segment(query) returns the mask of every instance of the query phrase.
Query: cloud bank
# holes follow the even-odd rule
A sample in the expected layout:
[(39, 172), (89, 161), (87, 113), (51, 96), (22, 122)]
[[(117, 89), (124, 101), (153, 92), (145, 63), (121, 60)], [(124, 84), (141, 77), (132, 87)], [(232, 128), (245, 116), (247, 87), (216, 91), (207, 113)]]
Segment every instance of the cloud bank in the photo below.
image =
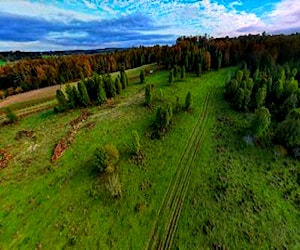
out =
[(237, 36), (252, 33), (261, 33), (265, 31), (271, 34), (300, 32), (300, 4), (293, 0), (271, 0), (251, 1), (242, 0), (230, 2), (222, 0), (166, 0), (162, 1), (158, 0), (113, 0), (109, 1), (93, 0), (71, 0), (57, 1), (18, 0), (14, 1), (0, 1), (0, 51), (9, 50), (28, 50), (52, 50), (85, 49), (112, 47), (127, 47), (143, 45), (166, 44), (174, 43), (176, 38), (181, 35), (201, 35), (208, 34), (215, 37), (226, 36)]

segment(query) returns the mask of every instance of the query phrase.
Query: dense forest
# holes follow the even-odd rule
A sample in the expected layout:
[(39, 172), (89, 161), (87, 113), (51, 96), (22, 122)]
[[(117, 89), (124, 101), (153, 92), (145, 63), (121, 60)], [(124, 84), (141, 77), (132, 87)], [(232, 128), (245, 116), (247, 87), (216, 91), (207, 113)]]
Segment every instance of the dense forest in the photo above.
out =
[[(52, 56), (42, 59), (24, 59), (8, 65), (0, 67), (0, 98), (27, 91), (72, 81), (92, 76), (93, 73), (103, 74), (136, 67), (146, 64), (155, 62), (169, 69), (173, 68), (175, 65), (184, 66), (187, 72), (194, 72), (199, 75), (203, 70), (217, 69), (224, 67), (238, 64), (244, 62), (252, 74), (256, 69), (265, 70), (271, 70), (278, 64), (290, 63), (296, 67), (300, 57), (300, 34), (296, 33), (288, 36), (281, 35), (271, 36), (263, 34), (261, 35), (255, 35), (241, 36), (237, 38), (210, 38), (201, 36), (189, 37), (181, 37), (176, 40), (176, 44), (172, 46), (159, 46), (134, 48), (126, 50), (88, 55), (78, 55)], [(294, 77), (300, 81), (299, 70)]]

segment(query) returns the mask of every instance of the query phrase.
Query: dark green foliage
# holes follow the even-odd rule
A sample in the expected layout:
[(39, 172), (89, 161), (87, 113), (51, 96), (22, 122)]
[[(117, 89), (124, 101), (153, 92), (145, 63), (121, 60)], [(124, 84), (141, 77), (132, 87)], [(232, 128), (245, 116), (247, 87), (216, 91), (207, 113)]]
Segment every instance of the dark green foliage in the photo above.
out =
[(110, 74), (109, 74), (105, 76), (103, 80), (104, 82), (104, 86), (107, 98), (109, 98), (113, 97), (117, 94), (116, 89), (116, 87), (114, 83)]
[(176, 96), (176, 100), (174, 109), (174, 113), (179, 113), (182, 109), (182, 105), (181, 107), (180, 101), (178, 96)]
[(122, 90), (122, 86), (120, 80), (120, 78), (118, 77), (115, 78), (115, 83), (116, 93), (119, 94), (120, 94)]
[(174, 77), (175, 78), (176, 78), (178, 73), (179, 73), (179, 69), (177, 65), (175, 65), (173, 69)]
[(128, 86), (128, 78), (126, 73), (123, 69), (120, 73), (120, 79), (123, 90), (124, 89)]
[(73, 107), (78, 107), (82, 106), (81, 100), (81, 96), (80, 96), (79, 92), (75, 86), (73, 86), (72, 91), (72, 95), (74, 99), (74, 102), (75, 106)]
[(290, 112), (285, 120), (279, 124), (279, 125), (276, 132), (276, 138), (282, 145), (286, 147), (290, 150), (292, 150), (300, 147), (300, 109), (298, 108), (299, 109), (294, 109)]
[(192, 109), (193, 101), (191, 92), (189, 91), (186, 96), (185, 105), (185, 109), (186, 111), (190, 111)]
[(173, 84), (174, 80), (174, 70), (172, 69), (169, 73), (169, 84)]
[(197, 77), (199, 77), (201, 75), (202, 71), (202, 64), (200, 63), (198, 63), (196, 70)]
[(96, 74), (95, 74), (90, 78), (89, 78), (83, 82), (85, 83), (89, 98), (90, 98), (90, 101), (95, 102), (97, 101), (97, 92), (99, 81), (101, 81), (100, 76)]
[(102, 81), (99, 81), (97, 87), (97, 104), (99, 105), (103, 104), (106, 100), (106, 93), (104, 88), (103, 83)]
[(153, 97), (152, 88), (153, 87), (149, 84), (147, 84), (145, 88), (145, 105), (150, 106), (151, 106)]
[(140, 82), (141, 84), (145, 83), (145, 73), (143, 69), (140, 73)]
[(251, 129), (252, 133), (258, 137), (262, 136), (265, 131), (267, 130), (270, 125), (271, 121), (271, 115), (268, 109), (264, 107), (260, 107), (260, 108), (256, 110), (253, 118), (251, 124)]
[(87, 90), (85, 85), (84, 82), (79, 82), (78, 85), (78, 91), (79, 93), (81, 106), (86, 107), (90, 104), (90, 98), (89, 98)]
[(67, 95), (68, 108), (72, 109), (75, 108), (76, 105), (74, 93), (72, 88), (70, 84), (68, 84), (66, 85), (66, 89), (65, 91)]
[(159, 106), (157, 109), (156, 114), (155, 125), (158, 130), (164, 130), (169, 126), (171, 119), (170, 121), (170, 116), (169, 109), (166, 107)]
[(239, 87), (239, 84), (237, 80), (235, 79), (231, 79), (225, 86), (225, 94), (226, 100), (227, 98), (230, 102), (234, 98)]
[(106, 171), (111, 171), (112, 168), (115, 168), (117, 161), (118, 163), (119, 157), (119, 153), (117, 149), (114, 145), (110, 144), (107, 144), (107, 145), (99, 147), (95, 150), (94, 156), (94, 161), (95, 167), (100, 171), (98, 172), (102, 173)]
[(58, 89), (56, 92), (56, 97), (58, 101), (59, 105), (62, 111), (63, 110), (64, 110), (68, 108), (68, 102), (64, 94), (61, 90)]
[(6, 108), (5, 110), (5, 114), (7, 119), (9, 123), (13, 123), (17, 122), (18, 118), (16, 114), (9, 108)]
[(182, 66), (181, 69), (181, 79), (184, 79), (186, 74), (186, 70), (185, 66)]
[(266, 97), (267, 95), (267, 89), (266, 85), (264, 85), (260, 88), (259, 88), (255, 96), (255, 108), (259, 108), (263, 106), (264, 106)]
[(285, 118), (286, 115), (293, 109), (297, 108), (298, 104), (298, 98), (296, 94), (291, 94), (284, 102), (280, 108), (280, 114), (281, 114), (280, 118)]
[(244, 71), (241, 70), (237, 71), (236, 76), (236, 80), (239, 82), (237, 83), (241, 83), (243, 79), (243, 72)]

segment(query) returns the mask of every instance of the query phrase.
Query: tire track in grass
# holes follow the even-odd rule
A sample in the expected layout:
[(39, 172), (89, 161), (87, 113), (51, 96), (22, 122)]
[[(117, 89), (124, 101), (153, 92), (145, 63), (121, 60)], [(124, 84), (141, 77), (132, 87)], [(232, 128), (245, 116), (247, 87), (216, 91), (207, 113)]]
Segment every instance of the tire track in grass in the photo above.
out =
[(208, 106), (211, 93), (208, 93), (205, 99), (197, 121), (191, 133), (178, 165), (176, 173), (169, 185), (157, 217), (148, 243), (146, 249), (171, 249), (173, 239), (177, 225), (191, 178), (191, 170), (192, 170), (194, 161), (202, 145), (203, 139), (205, 134), (205, 130), (208, 119)]

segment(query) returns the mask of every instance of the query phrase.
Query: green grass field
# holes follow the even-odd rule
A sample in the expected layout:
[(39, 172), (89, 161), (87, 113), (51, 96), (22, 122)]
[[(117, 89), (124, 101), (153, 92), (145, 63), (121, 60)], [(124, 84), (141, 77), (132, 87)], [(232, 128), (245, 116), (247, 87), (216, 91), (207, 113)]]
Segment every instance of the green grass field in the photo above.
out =
[(6, 65), (8, 63), (6, 61), (2, 60), (0, 60), (0, 67)]
[[(242, 139), (242, 132), (249, 117), (232, 112), (222, 97), (223, 86), (230, 73), (234, 72), (235, 68), (206, 73), (199, 78), (192, 76), (169, 87), (167, 71), (156, 72), (145, 80), (155, 85), (155, 106), (160, 103), (159, 96), (174, 103), (177, 95), (183, 105), (187, 91), (192, 91), (194, 104), (192, 112), (182, 112), (176, 116), (169, 132), (161, 140), (149, 138), (156, 110), (144, 107), (144, 85), (138, 84), (138, 79), (132, 80), (130, 87), (114, 100), (115, 108), (107, 106), (90, 108), (92, 115), (80, 125), (73, 142), (57, 162), (50, 162), (53, 150), (59, 139), (71, 129), (69, 122), (80, 115), (81, 110), (70, 111), (62, 114), (55, 114), (50, 110), (28, 116), (15, 125), (0, 127), (0, 148), (9, 151), (13, 156), (7, 168), (0, 170), (0, 249), (31, 249), (35, 248), (56, 249), (64, 248), (89, 249), (143, 249), (151, 246), (153, 236), (158, 245), (160, 240), (167, 246), (182, 249), (216, 249), (299, 248), (299, 175), (299, 164), (288, 158), (276, 158), (270, 149), (246, 146)], [(122, 199), (114, 200), (105, 188), (102, 179), (93, 169), (91, 160), (96, 147), (106, 143), (114, 143), (120, 151), (121, 157), (118, 168), (123, 190)], [(135, 128), (141, 136), (141, 143), (146, 155), (146, 164), (142, 167), (133, 164), (130, 154), (131, 133)], [(19, 130), (34, 131), (33, 137), (16, 140), (15, 136)], [(138, 204), (143, 209), (135, 210)]]

